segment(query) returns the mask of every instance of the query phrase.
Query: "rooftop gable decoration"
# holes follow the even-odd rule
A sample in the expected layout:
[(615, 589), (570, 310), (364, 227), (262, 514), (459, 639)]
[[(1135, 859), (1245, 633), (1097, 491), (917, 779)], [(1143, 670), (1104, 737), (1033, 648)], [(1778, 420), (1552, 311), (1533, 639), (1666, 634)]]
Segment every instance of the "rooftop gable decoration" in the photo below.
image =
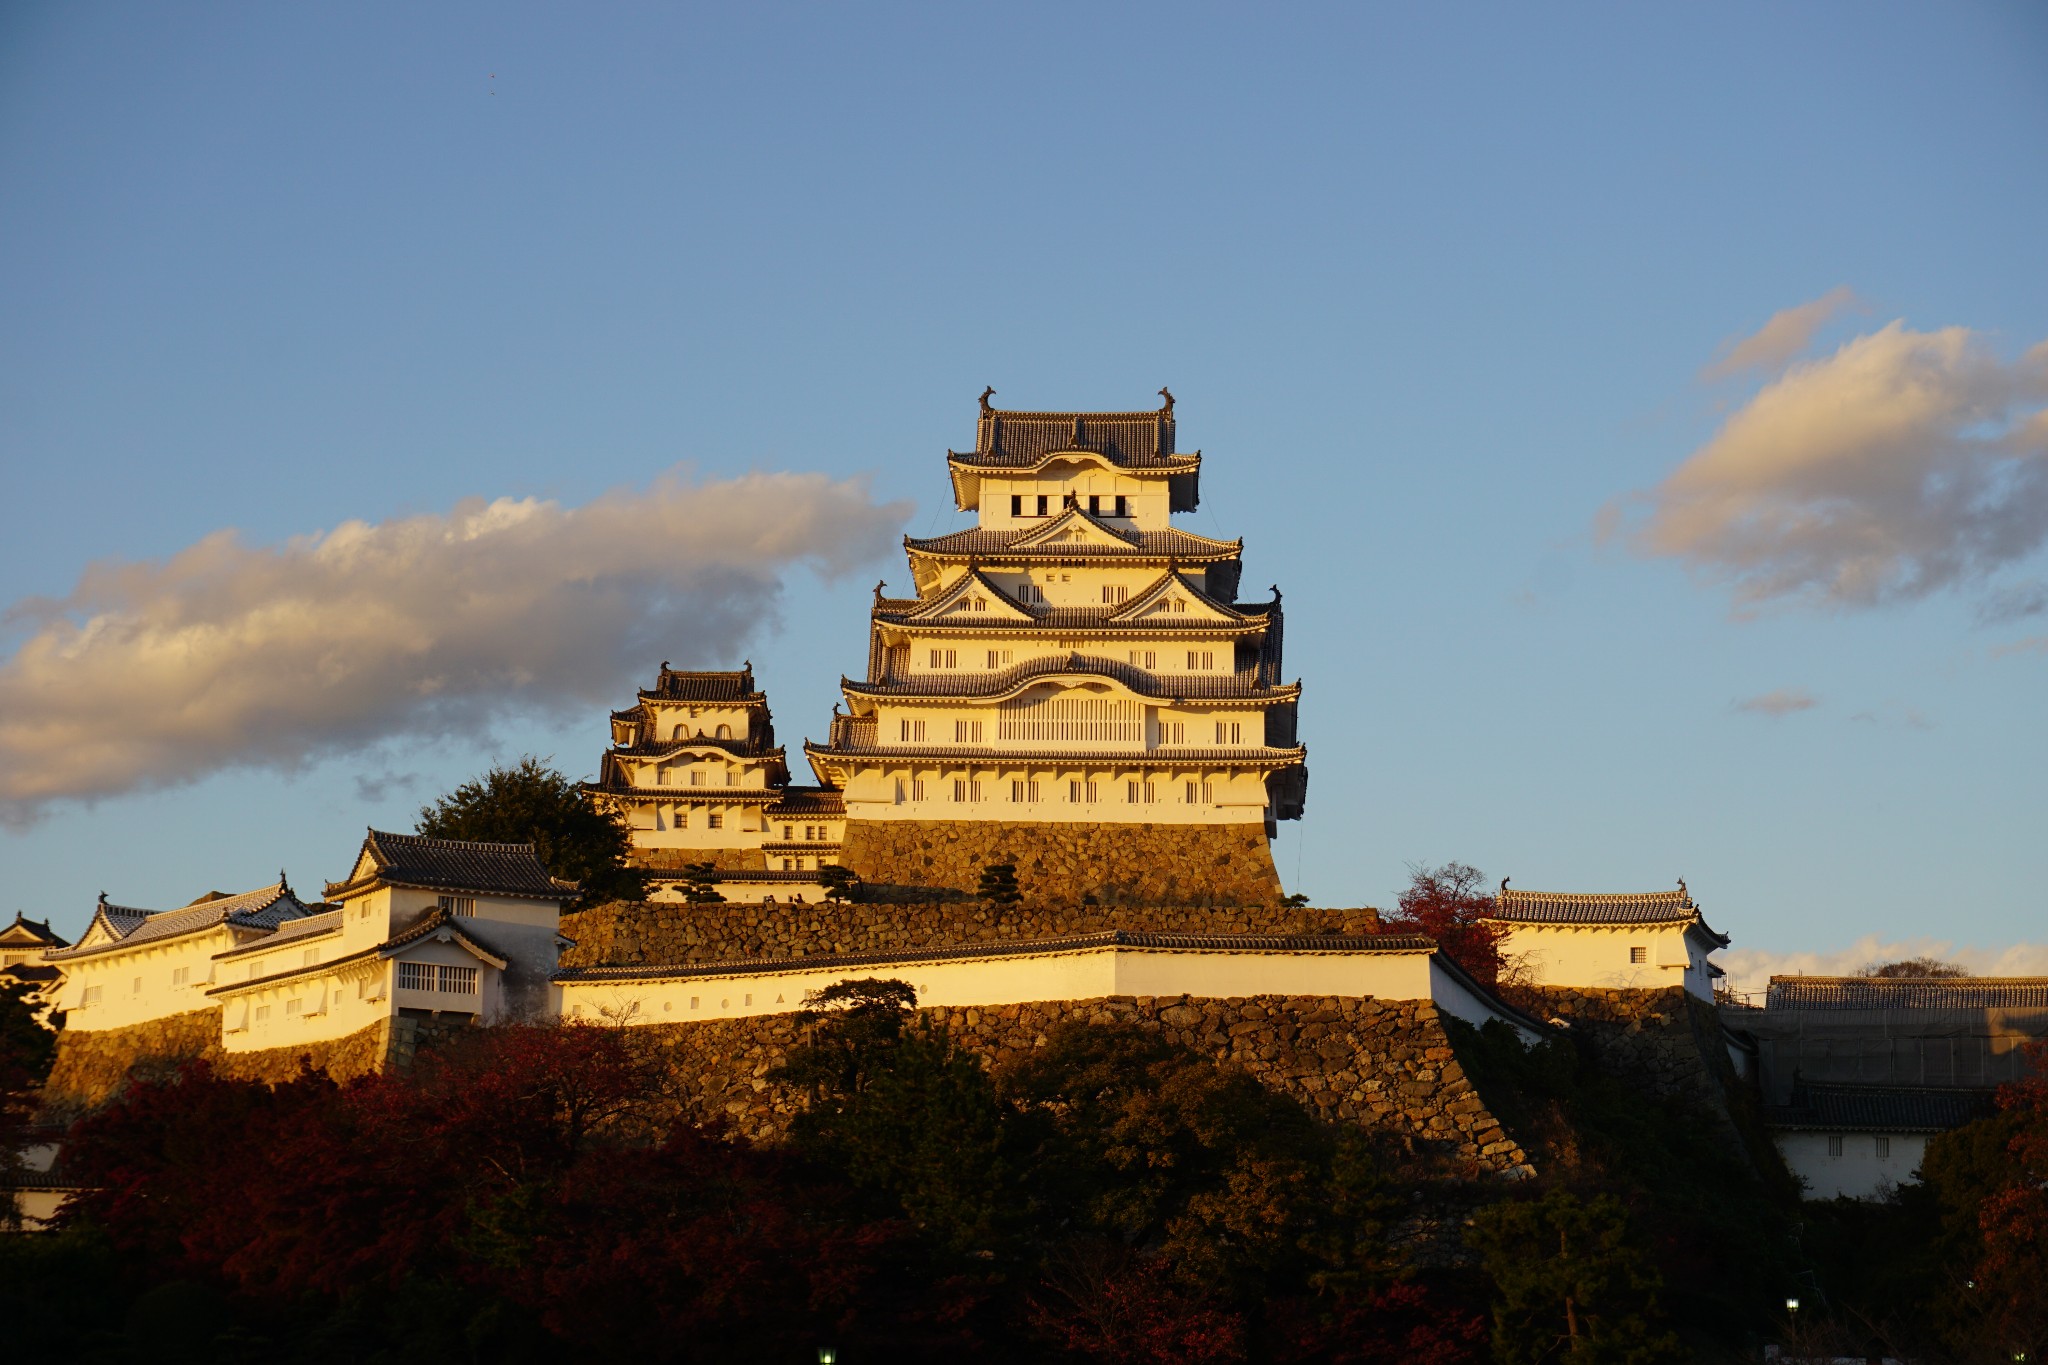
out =
[(30, 921), (18, 910), (14, 922), (5, 929), (0, 931), (0, 948), (15, 949), (60, 949), (70, 946), (69, 941), (54, 932), (47, 921)]
[(327, 884), (326, 894), (333, 899), (349, 899), (384, 886), (559, 901), (574, 899), (580, 884), (551, 877), (534, 853), (534, 845), (462, 841), (369, 830), (348, 880)]
[(1176, 453), (1173, 402), (1166, 388), (1160, 391), (1165, 403), (1157, 410), (1096, 412), (1004, 410), (989, 405), (990, 387), (982, 396), (973, 451), (947, 453), (958, 511), (974, 510), (979, 504), (982, 472), (1035, 470), (1065, 456), (1085, 456), (1129, 473), (1166, 475), (1170, 481), (1174, 510), (1191, 511), (1197, 509), (1200, 453)]
[(102, 893), (90, 926), (75, 947), (47, 953), (45, 961), (67, 961), (203, 931), (223, 924), (268, 933), (280, 924), (315, 912), (297, 897), (282, 874), (278, 883), (235, 895), (212, 894), (178, 909), (156, 912), (111, 904)]
[(1681, 879), (1675, 891), (1642, 893), (1598, 894), (1518, 891), (1511, 889), (1504, 878), (1491, 918), (1506, 924), (1614, 926), (1686, 925), (1695, 929), (1717, 947), (1726, 947), (1731, 939), (1709, 928)]

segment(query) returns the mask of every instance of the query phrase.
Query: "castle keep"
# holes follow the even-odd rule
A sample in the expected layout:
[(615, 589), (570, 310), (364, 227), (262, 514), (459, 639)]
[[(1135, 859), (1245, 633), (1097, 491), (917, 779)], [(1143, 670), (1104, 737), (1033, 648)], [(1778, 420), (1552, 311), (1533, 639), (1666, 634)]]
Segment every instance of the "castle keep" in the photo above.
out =
[(1171, 520), (1198, 507), (1202, 455), (1178, 452), (1171, 394), (1161, 408), (1135, 412), (1027, 412), (993, 408), (984, 393), (972, 450), (946, 454), (955, 509), (976, 514), (974, 528), (905, 542), (913, 596), (874, 594), (864, 675), (840, 680), (846, 712), (834, 711), (826, 742), (803, 747), (821, 787), (793, 788), (752, 674), (661, 672), (655, 687), (613, 718), (614, 743), (592, 795), (628, 815), (641, 865), (660, 872), (700, 861), (772, 874), (726, 878), (741, 899), (800, 893), (820, 866), (840, 861), (872, 886), (904, 893), (972, 890), (982, 865), (1013, 862), (1026, 892), (1123, 902), (1258, 903), (1280, 894), (1268, 846), (1279, 820), (1301, 818), (1307, 786), (1306, 751), (1297, 738), (1298, 683), (1284, 682), (1282, 601), (1239, 602), (1243, 544), (1190, 534)]

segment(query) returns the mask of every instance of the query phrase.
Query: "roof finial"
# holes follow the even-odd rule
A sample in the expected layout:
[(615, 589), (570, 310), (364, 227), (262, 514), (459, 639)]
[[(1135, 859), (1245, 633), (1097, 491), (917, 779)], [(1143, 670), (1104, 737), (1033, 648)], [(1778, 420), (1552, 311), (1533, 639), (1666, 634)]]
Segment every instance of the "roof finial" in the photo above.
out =
[(886, 584), (886, 580), (878, 580), (874, 589), (874, 597), (878, 603), (882, 600)]
[(1499, 894), (1503, 897), (1508, 893), (1510, 877), (1502, 877), (1499, 888)]
[(992, 386), (987, 386), (980, 396), (980, 408), (985, 413), (992, 412), (992, 406), (989, 401), (992, 395), (996, 392)]
[(284, 892), (289, 893), (291, 889), (289, 884), (287, 872), (282, 866), (280, 870), (279, 883), (280, 887)]
[(104, 906), (107, 902), (108, 897), (106, 892), (103, 890), (98, 893), (98, 904)]
[(666, 674), (670, 669), (670, 661), (666, 659), (661, 661), (660, 667), (661, 673)]
[(1175, 400), (1169, 388), (1163, 386), (1158, 392), (1164, 401), (1163, 412), (1171, 416)]
[(1273, 600), (1274, 604), (1280, 603), (1282, 599), (1282, 594), (1280, 589), (1277, 584), (1270, 585), (1270, 589), (1273, 594)]
[(1678, 888), (1682, 896), (1689, 900), (1689, 893), (1685, 879), (1681, 876), (1677, 881)]

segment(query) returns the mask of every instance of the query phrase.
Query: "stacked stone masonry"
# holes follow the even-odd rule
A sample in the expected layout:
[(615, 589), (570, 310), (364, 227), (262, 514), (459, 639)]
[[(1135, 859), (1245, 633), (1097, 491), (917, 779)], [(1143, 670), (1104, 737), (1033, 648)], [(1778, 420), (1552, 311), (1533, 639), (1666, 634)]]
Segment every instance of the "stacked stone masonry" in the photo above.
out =
[[(1433, 1004), (1365, 999), (1262, 996), (1232, 999), (1127, 997), (922, 1010), (919, 1016), (986, 1063), (996, 1067), (1046, 1044), (1053, 1029), (1069, 1021), (1134, 1024), (1244, 1072), (1301, 1102), (1324, 1121), (1382, 1127), (1413, 1141), (1418, 1149), (1481, 1173), (1518, 1177), (1533, 1173), (1524, 1150), (1502, 1129), (1465, 1075)], [(804, 1099), (774, 1079), (778, 1067), (803, 1038), (793, 1015), (651, 1026), (644, 1031), (661, 1053), (673, 1087), (687, 1113), (701, 1121), (723, 1121), (756, 1140), (774, 1140), (784, 1132)]]
[(653, 873), (679, 874), (690, 865), (707, 863), (721, 870), (765, 870), (767, 866), (765, 854), (759, 849), (731, 848), (658, 848), (634, 847), (628, 857), (629, 866)]
[(882, 896), (909, 899), (910, 888), (972, 894), (987, 864), (1014, 864), (1021, 892), (1029, 899), (1153, 905), (1232, 905), (1279, 901), (1282, 891), (1262, 824), (1200, 825), (891, 820), (849, 822), (839, 860)]
[(562, 955), (563, 966), (657, 965), (759, 958), (769, 959), (950, 946), (972, 943), (1045, 938), (1107, 930), (1220, 934), (1367, 934), (1378, 931), (1379, 913), (1372, 909), (1310, 909), (1268, 903), (1243, 906), (1100, 906), (1045, 904), (1028, 899), (1009, 906), (977, 901), (899, 904), (828, 902), (798, 904), (618, 902), (562, 917), (562, 932), (577, 944)]
[(51, 1120), (62, 1120), (96, 1108), (118, 1095), (130, 1080), (166, 1077), (188, 1061), (204, 1061), (225, 1078), (276, 1083), (296, 1078), (307, 1067), (340, 1081), (409, 1062), (415, 1051), (464, 1026), (409, 1019), (386, 1020), (338, 1039), (296, 1047), (232, 1053), (221, 1048), (221, 1014), (217, 1008), (190, 1012), (120, 1029), (60, 1032), (53, 1067), (43, 1089), (42, 1108)]

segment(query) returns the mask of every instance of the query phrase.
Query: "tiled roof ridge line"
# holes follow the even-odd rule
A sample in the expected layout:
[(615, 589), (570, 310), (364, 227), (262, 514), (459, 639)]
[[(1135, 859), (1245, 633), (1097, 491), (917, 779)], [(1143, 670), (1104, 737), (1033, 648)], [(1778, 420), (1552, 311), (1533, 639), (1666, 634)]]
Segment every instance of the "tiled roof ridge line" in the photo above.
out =
[(534, 852), (535, 846), (532, 842), (521, 843), (450, 839), (445, 837), (403, 833), (394, 831), (379, 831), (370, 827), (367, 832), (371, 838), (392, 838), (439, 847), (469, 848), (482, 849), (497, 852)]
[(1420, 934), (1347, 935), (1201, 934), (1112, 929), (1049, 937), (855, 953), (769, 958), (733, 958), (694, 963), (568, 968), (555, 972), (554, 980), (598, 980), (730, 974), (746, 971), (783, 972), (913, 962), (1043, 954), (1103, 947), (1130, 947), (1193, 951), (1436, 952), (1436, 941)]

